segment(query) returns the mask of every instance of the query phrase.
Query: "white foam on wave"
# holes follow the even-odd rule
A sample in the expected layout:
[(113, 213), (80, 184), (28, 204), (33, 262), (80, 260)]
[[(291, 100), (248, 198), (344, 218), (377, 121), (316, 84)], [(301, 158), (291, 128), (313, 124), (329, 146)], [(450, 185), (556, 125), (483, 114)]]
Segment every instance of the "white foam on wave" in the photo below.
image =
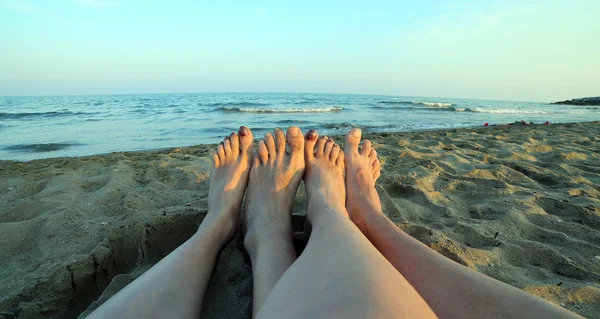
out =
[(549, 112), (541, 110), (531, 110), (509, 109), (495, 109), (475, 108), (471, 108), (470, 111), (480, 113), (502, 114), (549, 114), (554, 112)]
[(436, 102), (426, 102), (419, 101), (415, 102), (411, 102), (414, 104), (418, 104), (427, 106), (431, 107), (442, 108), (447, 108), (452, 106), (452, 103)]
[(344, 110), (342, 107), (330, 106), (332, 107), (308, 108), (246, 108), (226, 107), (222, 109), (231, 111), (235, 111), (247, 113), (317, 113), (336, 112)]

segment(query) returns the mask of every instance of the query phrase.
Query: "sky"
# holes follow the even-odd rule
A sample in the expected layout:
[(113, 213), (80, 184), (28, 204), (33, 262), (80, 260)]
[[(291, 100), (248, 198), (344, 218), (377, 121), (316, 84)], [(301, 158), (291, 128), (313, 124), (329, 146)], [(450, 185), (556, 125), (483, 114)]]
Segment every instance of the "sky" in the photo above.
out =
[(411, 1), (313, 1), (249, 1), (57, 0), (0, 0), (0, 95), (126, 94), (133, 93), (238, 92), (293, 92), (373, 94), (528, 101), (551, 101), (588, 96), (600, 96), (600, 0), (444, 1), (431, 0)]

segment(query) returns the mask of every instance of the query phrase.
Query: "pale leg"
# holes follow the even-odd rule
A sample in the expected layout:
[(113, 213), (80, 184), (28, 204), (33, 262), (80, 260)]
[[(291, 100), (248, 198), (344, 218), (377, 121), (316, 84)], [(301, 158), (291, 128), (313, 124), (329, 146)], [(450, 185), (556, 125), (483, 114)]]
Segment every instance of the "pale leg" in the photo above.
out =
[(321, 318), (325, 317), (358, 318), (431, 318), (435, 316), (429, 307), (413, 288), (371, 244), (350, 220), (345, 209), (345, 191), (343, 175), (343, 156), (339, 147), (331, 140), (325, 138), (318, 140), (316, 154), (312, 155), (316, 141), (307, 139), (306, 143), (305, 158), (306, 165), (305, 182), (309, 199), (307, 216), (313, 227), (311, 238), (303, 253), (279, 280), (258, 313), (258, 317), (281, 318)]
[[(257, 154), (254, 158), (249, 180), (245, 214), (247, 232), (244, 239), (244, 245), (251, 259), (253, 276), (253, 316), (257, 313), (274, 286), (281, 276), (297, 258), (293, 244), (291, 218), (293, 206), (297, 190), (304, 173), (304, 138), (299, 128), (295, 127), (290, 127), (287, 132), (287, 138), (280, 129), (274, 131), (275, 138), (270, 133), (265, 136), (264, 141), (259, 142)], [(289, 153), (286, 152), (286, 140), (289, 147)]]
[(213, 157), (214, 165), (211, 176), (207, 215), (195, 235), (98, 308), (87, 318), (198, 318), (206, 288), (221, 248), (233, 236), (239, 217), (241, 202), (247, 185), (253, 138), (249, 128), (241, 127), (238, 134), (232, 133), (218, 147)]

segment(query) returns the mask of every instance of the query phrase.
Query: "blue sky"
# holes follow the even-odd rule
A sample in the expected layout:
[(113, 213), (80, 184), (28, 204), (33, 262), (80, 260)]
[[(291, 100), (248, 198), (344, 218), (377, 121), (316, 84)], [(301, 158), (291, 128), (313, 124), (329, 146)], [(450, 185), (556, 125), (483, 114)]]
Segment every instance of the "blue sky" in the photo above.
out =
[(198, 92), (312, 92), (385, 94), (418, 96), (547, 101), (600, 94), (600, 18), (600, 0), (446, 1), (271, 1), (194, 1), (60, 0), (45, 1), (23, 0), (0, 0), (0, 95), (139, 93)]

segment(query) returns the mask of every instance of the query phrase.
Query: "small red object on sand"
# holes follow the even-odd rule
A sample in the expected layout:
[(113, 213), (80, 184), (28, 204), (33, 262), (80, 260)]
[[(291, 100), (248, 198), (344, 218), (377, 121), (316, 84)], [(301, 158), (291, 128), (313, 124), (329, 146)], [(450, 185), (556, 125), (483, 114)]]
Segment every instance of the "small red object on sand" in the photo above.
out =
[(490, 126), (488, 125), (490, 124), (486, 122), (484, 125), (486, 127)]
[(526, 126), (528, 124), (524, 121), (523, 120), (523, 125)]
[(549, 121), (546, 121), (545, 124), (548, 125), (550, 124)]

